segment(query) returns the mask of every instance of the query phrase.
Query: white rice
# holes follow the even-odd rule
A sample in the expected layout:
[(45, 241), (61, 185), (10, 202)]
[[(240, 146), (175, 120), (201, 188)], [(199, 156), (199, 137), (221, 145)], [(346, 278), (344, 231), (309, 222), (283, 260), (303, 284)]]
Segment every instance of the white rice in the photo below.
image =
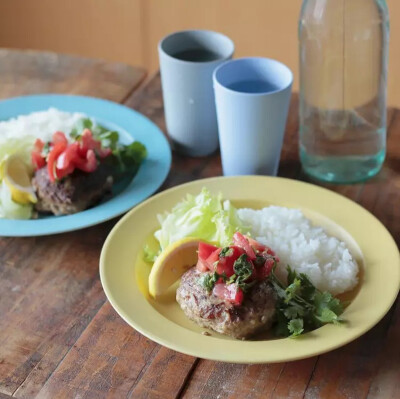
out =
[(78, 120), (86, 117), (86, 115), (81, 113), (72, 113), (64, 112), (54, 108), (50, 108), (46, 111), (41, 111), (19, 116), (15, 118), (0, 122), (0, 143), (12, 139), (22, 139), (29, 137), (39, 138), (44, 141), (50, 141), (53, 133), (56, 131), (62, 131), (68, 136), (71, 131)]
[(261, 210), (243, 209), (238, 210), (239, 216), (247, 226), (251, 226), (251, 235), (258, 241), (271, 247), (279, 257), (280, 261), (277, 270), (278, 276), (286, 278), (286, 265), (289, 265), (298, 272), (307, 274), (314, 285), (322, 291), (326, 290), (335, 295), (353, 289), (357, 284), (358, 266), (345, 243), (334, 237), (330, 236), (320, 227), (314, 227), (309, 219), (305, 217), (300, 210), (274, 206), (270, 206)]

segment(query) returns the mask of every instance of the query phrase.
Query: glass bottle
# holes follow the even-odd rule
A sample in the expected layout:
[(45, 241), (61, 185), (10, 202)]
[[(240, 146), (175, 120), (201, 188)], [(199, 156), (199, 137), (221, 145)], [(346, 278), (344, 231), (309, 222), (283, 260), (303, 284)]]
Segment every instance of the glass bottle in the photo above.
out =
[(389, 18), (386, 0), (303, 0), (299, 24), (300, 76), (300, 156), (303, 168), (310, 175), (320, 180), (338, 183), (349, 183), (366, 180), (379, 172), (385, 158), (386, 148), (386, 100), (389, 33)]

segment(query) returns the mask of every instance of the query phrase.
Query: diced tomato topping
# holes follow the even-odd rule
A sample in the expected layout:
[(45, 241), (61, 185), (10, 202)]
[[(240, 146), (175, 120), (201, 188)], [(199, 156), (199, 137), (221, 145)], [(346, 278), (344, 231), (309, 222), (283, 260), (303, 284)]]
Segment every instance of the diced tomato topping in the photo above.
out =
[(36, 139), (33, 148), (31, 155), (31, 160), (33, 165), (36, 170), (41, 168), (45, 166), (46, 164), (45, 158), (42, 155), (42, 151), (44, 146), (44, 142), (40, 139)]
[(60, 141), (56, 143), (55, 143), (48, 156), (47, 165), (49, 176), (51, 182), (55, 182), (55, 180), (59, 178), (56, 173), (56, 162), (59, 155), (65, 150), (67, 145), (65, 142)]
[(82, 157), (86, 157), (88, 151), (91, 150), (95, 150), (97, 151), (101, 149), (101, 142), (94, 139), (92, 133), (89, 129), (85, 129), (82, 133), (81, 138), (79, 144), (80, 144), (79, 149), (79, 153)]
[(216, 270), (217, 273), (222, 275), (224, 272), (227, 277), (231, 277), (234, 273), (234, 269), (233, 267), (235, 262), (245, 251), (241, 248), (237, 246), (231, 246), (230, 245), (229, 250), (225, 256), (221, 257), (221, 254), (219, 254), (219, 258), (218, 263)]
[(250, 244), (247, 238), (239, 232), (236, 232), (233, 236), (233, 241), (235, 245), (240, 247), (244, 249), (247, 255), (250, 260), (253, 260), (257, 257), (253, 248)]
[(212, 252), (216, 251), (219, 248), (215, 246), (207, 243), (205, 242), (200, 242), (198, 248), (198, 255), (199, 259), (206, 260), (210, 256)]
[(196, 265), (196, 269), (201, 273), (210, 271), (209, 266), (208, 268), (208, 263), (206, 261), (199, 258), (197, 263)]
[(251, 246), (252, 246), (254, 250), (258, 252), (262, 252), (267, 248), (266, 246), (262, 244), (250, 237), (246, 236), (245, 237), (248, 241)]
[(88, 150), (86, 155), (86, 159), (82, 158), (79, 158), (74, 161), (76, 167), (85, 172), (89, 173), (95, 171), (97, 168), (97, 161), (96, 156), (93, 150), (91, 149), (89, 150)]
[[(239, 284), (250, 284), (257, 280), (265, 280), (270, 275), (275, 263), (280, 261), (274, 252), (267, 246), (262, 244), (251, 238), (236, 232), (233, 237), (233, 245), (223, 248), (218, 248), (206, 243), (199, 243), (197, 270), (201, 272), (211, 272), (215, 283), (212, 291), (215, 296), (234, 305), (241, 305), (244, 299), (244, 293)], [(236, 261), (238, 261), (237, 265), (236, 274), (234, 267)]]
[(66, 146), (68, 145), (68, 141), (64, 133), (60, 131), (58, 131), (54, 133), (52, 137), (52, 141), (53, 145), (57, 144), (58, 143), (62, 143)]
[(273, 267), (275, 263), (273, 258), (269, 258), (268, 260), (267, 258), (263, 266), (256, 269), (257, 279), (263, 280), (268, 277), (271, 272)]
[(40, 153), (41, 153), (44, 147), (44, 142), (40, 139), (36, 139), (33, 147), (33, 151)]
[(41, 155), (45, 144), (39, 139), (36, 140), (31, 155), (32, 163), (37, 170), (47, 165), (50, 181), (54, 181), (70, 174), (77, 168), (85, 172), (90, 173), (96, 170), (98, 165), (97, 157), (104, 158), (112, 154), (111, 148), (102, 148), (101, 142), (95, 139), (89, 129), (85, 129), (82, 134), (81, 139), (72, 143), (69, 143), (64, 133), (59, 131), (55, 132), (52, 137), (52, 142), (50, 143), (50, 150), (47, 159)]
[(74, 142), (69, 145), (59, 156), (57, 160), (57, 169), (63, 170), (67, 169), (72, 165), (73, 167), (74, 161), (78, 158), (79, 158), (78, 152), (79, 144), (78, 142)]
[(32, 152), (31, 156), (31, 160), (35, 170), (39, 169), (45, 166), (46, 165), (46, 161), (45, 160), (40, 154), (36, 152)]
[(58, 156), (56, 164), (56, 172), (59, 179), (64, 177), (72, 173), (75, 169), (75, 162), (79, 157), (77, 152), (79, 145), (77, 142), (72, 143)]
[(244, 297), (244, 295), (242, 289), (236, 284), (231, 284), (227, 285), (224, 283), (218, 283), (214, 286), (213, 290), (213, 294), (218, 297), (218, 298), (223, 299), (233, 304), (234, 305), (241, 305), (243, 301)]
[(102, 148), (101, 142), (97, 140), (93, 137), (92, 133), (89, 129), (85, 129), (82, 134), (80, 142), (79, 153), (81, 156), (86, 157), (88, 151), (93, 150), (100, 158), (104, 158), (112, 154), (112, 150), (109, 148)]
[(267, 259), (265, 263), (264, 268), (266, 272), (266, 276), (268, 276), (271, 272), (275, 264), (275, 260), (273, 259)]
[(80, 144), (77, 142), (73, 142), (58, 156), (56, 165), (57, 169), (57, 175), (59, 179), (73, 172), (77, 168), (83, 171), (88, 172), (92, 172), (97, 169), (97, 162), (95, 154), (93, 150), (88, 150), (83, 158), (79, 152)]
[(208, 265), (209, 269), (209, 270), (214, 271), (215, 269), (215, 265), (214, 265), (219, 259), (219, 253), (221, 252), (222, 248), (218, 248), (210, 254), (206, 261)]
[(275, 252), (270, 248), (267, 246), (265, 246), (265, 250), (263, 252), (269, 255), (274, 256), (275, 256)]

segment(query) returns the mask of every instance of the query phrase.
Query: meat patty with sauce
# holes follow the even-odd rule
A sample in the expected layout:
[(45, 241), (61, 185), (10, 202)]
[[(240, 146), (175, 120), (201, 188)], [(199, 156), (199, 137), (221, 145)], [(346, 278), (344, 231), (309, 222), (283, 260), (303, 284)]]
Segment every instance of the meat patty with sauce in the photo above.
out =
[(32, 181), (38, 200), (35, 206), (36, 210), (42, 212), (50, 212), (56, 215), (61, 215), (72, 214), (84, 210), (100, 201), (106, 194), (111, 192), (113, 181), (109, 168), (104, 165), (100, 165), (94, 172), (87, 173), (77, 170), (71, 175), (64, 178), (57, 182), (51, 182), (46, 166), (36, 171)]
[(259, 281), (248, 290), (241, 305), (236, 306), (219, 298), (205, 288), (201, 282), (202, 274), (194, 266), (182, 276), (179, 288), (177, 289), (176, 298), (182, 309), (187, 317), (201, 326), (238, 339), (248, 338), (261, 330), (265, 330), (269, 328), (274, 320), (276, 300), (276, 296), (275, 292), (267, 280)]

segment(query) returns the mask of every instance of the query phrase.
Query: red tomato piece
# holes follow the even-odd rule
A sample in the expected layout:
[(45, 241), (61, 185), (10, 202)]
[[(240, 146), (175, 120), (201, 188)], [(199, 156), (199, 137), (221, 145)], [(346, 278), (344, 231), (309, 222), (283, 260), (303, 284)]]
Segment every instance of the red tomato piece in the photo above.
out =
[(265, 249), (266, 250), (262, 251), (268, 255), (275, 256), (275, 252), (270, 248), (267, 246), (265, 246)]
[(35, 169), (36, 170), (41, 168), (45, 166), (46, 164), (46, 162), (39, 152), (33, 151), (32, 150), (31, 157), (31, 161)]
[(53, 145), (57, 144), (58, 143), (63, 143), (67, 146), (68, 145), (68, 141), (64, 133), (60, 131), (56, 131), (53, 135), (52, 137), (52, 141)]
[(72, 143), (61, 153), (57, 159), (57, 169), (64, 170), (69, 168), (79, 156), (78, 153), (79, 143), (77, 142), (73, 142), (75, 143)]
[(72, 163), (68, 168), (62, 169), (61, 170), (56, 167), (56, 174), (58, 179), (61, 179), (66, 176), (73, 173), (75, 169), (75, 167)]
[(91, 149), (87, 151), (86, 158), (82, 158), (80, 157), (74, 160), (74, 163), (77, 168), (85, 172), (90, 173), (96, 170), (97, 168), (97, 161), (96, 156), (93, 150)]
[(208, 264), (206, 261), (199, 258), (197, 264), (196, 263), (196, 268), (199, 272), (204, 273), (202, 272), (207, 272), (209, 271)]
[(248, 241), (251, 246), (258, 252), (264, 252), (267, 247), (266, 246), (251, 238), (252, 237), (245, 236), (245, 237)]
[(97, 140), (95, 140), (92, 133), (90, 129), (85, 129), (82, 133), (80, 141), (80, 147), (79, 152), (81, 156), (86, 157), (88, 151), (91, 150), (96, 150), (96, 152), (100, 152), (101, 150), (101, 142)]
[(236, 260), (244, 253), (245, 253), (244, 249), (241, 248), (236, 246), (230, 246), (229, 251), (226, 256), (221, 257), (219, 256), (218, 264), (216, 270), (218, 274), (223, 274), (224, 272), (227, 277), (231, 277), (234, 273), (234, 269), (233, 267)]
[(43, 151), (44, 146), (44, 142), (40, 139), (36, 139), (34, 144), (33, 151), (41, 153), (42, 149)]
[(56, 164), (56, 172), (58, 178), (62, 178), (72, 173), (75, 169), (75, 162), (79, 157), (78, 152), (79, 144), (76, 142), (72, 143), (58, 156)]
[(53, 147), (48, 156), (47, 165), (49, 176), (51, 182), (55, 182), (55, 180), (59, 178), (58, 177), (56, 173), (56, 162), (59, 155), (65, 150), (67, 146), (65, 142), (60, 141), (56, 143), (55, 143)]
[(33, 149), (31, 153), (31, 160), (33, 165), (36, 170), (41, 168), (45, 166), (46, 162), (45, 158), (41, 155), (44, 146), (44, 142), (37, 138), (34, 144)]
[(254, 250), (250, 244), (247, 238), (240, 233), (241, 232), (236, 232), (233, 236), (233, 241), (235, 245), (240, 247), (244, 249), (247, 255), (250, 260), (254, 260), (256, 257), (255, 251)]
[(218, 283), (214, 286), (213, 290), (213, 294), (218, 297), (218, 298), (223, 299), (235, 305), (241, 305), (243, 301), (244, 297), (244, 295), (242, 289), (236, 284), (231, 284), (227, 285), (224, 283)]
[(271, 272), (275, 264), (275, 263), (274, 259), (267, 259), (265, 263), (264, 267), (266, 271), (266, 275), (268, 276)]
[(231, 302), (235, 305), (241, 305), (243, 301), (244, 297), (244, 295), (243, 291), (240, 287), (235, 284), (231, 284), (227, 286), (229, 294), (229, 298)]
[(206, 261), (207, 264), (210, 271), (215, 271), (215, 265), (214, 265), (219, 259), (219, 253), (221, 252), (222, 248), (218, 248), (210, 254)]
[(207, 243), (205, 242), (200, 242), (198, 248), (198, 257), (203, 260), (205, 260), (210, 256), (212, 252), (216, 251), (219, 248), (215, 246)]
[(268, 260), (267, 258), (263, 266), (256, 269), (256, 271), (257, 279), (262, 280), (266, 279), (269, 275), (270, 274), (275, 263), (273, 258), (269, 258)]

